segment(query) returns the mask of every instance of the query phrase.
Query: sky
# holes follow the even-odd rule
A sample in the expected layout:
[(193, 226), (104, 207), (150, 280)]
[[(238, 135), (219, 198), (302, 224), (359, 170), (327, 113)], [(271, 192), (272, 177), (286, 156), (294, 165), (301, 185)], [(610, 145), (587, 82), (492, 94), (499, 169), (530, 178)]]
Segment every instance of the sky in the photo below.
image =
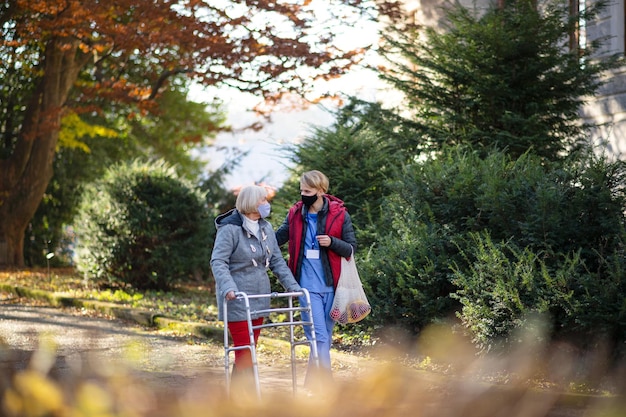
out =
[[(285, 112), (277, 112), (272, 115), (272, 123), (268, 123), (248, 109), (258, 103), (259, 99), (255, 97), (233, 91), (229, 91), (225, 98), (223, 93), (220, 97), (225, 100), (228, 115), (227, 124), (233, 127), (233, 132), (220, 133), (217, 137), (214, 146), (201, 158), (207, 160), (207, 169), (213, 171), (222, 165), (234, 148), (249, 153), (227, 179), (226, 187), (264, 182), (273, 186), (278, 187), (287, 179), (289, 162), (285, 154), (285, 146), (302, 141), (310, 131), (311, 125), (326, 126), (333, 122), (330, 114), (318, 106), (314, 106), (306, 110)], [(241, 129), (256, 122), (264, 122), (264, 128), (258, 131), (246, 130)]]
[[(259, 98), (233, 90), (221, 89), (219, 96), (224, 102), (228, 115), (227, 124), (233, 127), (233, 133), (220, 133), (217, 137), (214, 146), (200, 157), (207, 162), (207, 170), (212, 171), (220, 167), (234, 148), (250, 153), (243, 159), (241, 163), (227, 179), (227, 187), (252, 184), (261, 181), (278, 188), (288, 179), (288, 169), (291, 165), (287, 153), (287, 148), (290, 144), (299, 143), (311, 134), (313, 126), (322, 127), (331, 125), (334, 120), (332, 113), (335, 104), (331, 102), (314, 105), (304, 110), (279, 111), (272, 114), (272, 122), (268, 123), (249, 109), (259, 102)], [(333, 81), (327, 88), (348, 95), (357, 95), (363, 98), (374, 100), (379, 96), (382, 86), (373, 72), (362, 69), (353, 72)], [(258, 131), (240, 129), (257, 121), (264, 123), (264, 128)], [(192, 99), (197, 100), (206, 99), (207, 92), (198, 90), (192, 92)]]
[[(225, 161), (230, 150), (236, 148), (250, 153), (227, 179), (226, 187), (252, 184), (261, 181), (278, 189), (288, 178), (289, 159), (286, 155), (286, 146), (300, 142), (312, 133), (312, 128), (329, 126), (333, 121), (334, 103), (329, 102), (313, 105), (306, 110), (294, 111), (280, 111), (272, 114), (272, 123), (268, 123), (249, 109), (260, 103), (261, 99), (232, 89), (202, 90), (199, 87), (191, 90), (190, 99), (200, 101), (211, 101), (212, 97), (217, 96), (224, 102), (228, 117), (227, 124), (231, 126), (235, 133), (220, 133), (216, 139), (215, 146), (209, 149), (201, 158), (207, 161), (207, 170), (212, 171), (218, 168)], [(345, 96), (354, 95), (369, 100), (379, 100), (385, 89), (374, 72), (358, 67), (340, 78), (319, 83), (319, 91), (335, 93)], [(356, 38), (361, 45), (369, 43), (374, 44), (378, 43), (378, 30), (374, 23), (365, 22), (359, 27), (342, 28), (341, 47), (348, 48)], [(241, 131), (242, 127), (250, 125), (255, 122), (264, 122), (266, 127), (259, 131)], [(379, 58), (375, 54), (365, 58), (369, 65)]]

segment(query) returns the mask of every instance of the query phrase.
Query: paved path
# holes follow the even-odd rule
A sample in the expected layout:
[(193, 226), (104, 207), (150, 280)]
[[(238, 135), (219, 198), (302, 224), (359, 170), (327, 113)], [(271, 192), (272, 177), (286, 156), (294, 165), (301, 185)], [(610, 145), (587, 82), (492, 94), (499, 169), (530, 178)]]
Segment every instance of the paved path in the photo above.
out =
[[(223, 347), (215, 343), (168, 335), (143, 328), (125, 321), (73, 314), (52, 307), (38, 307), (9, 304), (0, 302), (0, 338), (9, 348), (0, 357), (0, 367), (11, 366), (21, 370), (27, 367), (34, 352), (40, 350), (40, 342), (51, 341), (56, 345), (57, 352), (53, 372), (57, 377), (84, 374), (86, 363), (90, 368), (89, 372), (108, 376), (115, 370), (122, 372), (131, 370), (135, 378), (158, 389), (165, 388), (182, 392), (202, 382), (224, 388), (224, 358)], [(266, 389), (292, 391), (291, 362), (277, 357), (277, 354), (260, 356), (260, 372), (262, 386)], [(302, 377), (305, 364), (296, 361), (298, 377)]]

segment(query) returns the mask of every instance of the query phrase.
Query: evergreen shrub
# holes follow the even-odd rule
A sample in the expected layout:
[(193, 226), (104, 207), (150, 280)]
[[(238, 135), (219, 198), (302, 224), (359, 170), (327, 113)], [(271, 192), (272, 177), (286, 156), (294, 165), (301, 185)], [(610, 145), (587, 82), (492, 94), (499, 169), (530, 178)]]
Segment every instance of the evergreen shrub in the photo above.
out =
[[(577, 309), (571, 286), (584, 271), (579, 255), (564, 259), (557, 271), (549, 271), (538, 255), (529, 248), (520, 249), (511, 241), (494, 242), (487, 231), (483, 233), (473, 233), (468, 236), (473, 244), (467, 246), (468, 266), (462, 269), (455, 269), (455, 278), (453, 282), (458, 290), (450, 296), (460, 300), (462, 308), (459, 314), (463, 324), (471, 333), (477, 346), (487, 350), (514, 343), (513, 336), (525, 328), (528, 319), (534, 317), (545, 317), (548, 322), (554, 317), (562, 324), (567, 321), (568, 315)], [(540, 334), (539, 337), (547, 337), (549, 334)]]
[(451, 283), (452, 279), (452, 271), (445, 267), (448, 262), (447, 256), (455, 249), (451, 243), (452, 239), (444, 227), (422, 223), (393, 223), (393, 231), (383, 234), (378, 243), (366, 256), (357, 259), (365, 290), (373, 309), (368, 319), (375, 325), (392, 326), (407, 330), (412, 334), (417, 334), (425, 327), (437, 319), (453, 314), (457, 303), (449, 295), (454, 289)]
[(553, 337), (573, 339), (585, 345), (602, 335), (617, 343), (626, 341), (626, 276), (625, 272), (626, 254), (624, 246), (625, 164), (588, 155), (560, 163), (549, 164), (536, 155), (526, 154), (516, 159), (496, 150), (483, 159), (478, 153), (454, 148), (427, 160), (408, 165), (393, 183), (385, 205), (388, 226), (362, 266), (374, 309), (371, 316), (378, 324), (396, 324), (416, 332), (429, 323), (450, 317), (452, 309), (476, 342), (486, 349), (508, 342), (517, 329), (526, 325), (528, 317), (540, 314), (549, 318)]
[(131, 163), (115, 165), (107, 171), (102, 179), (88, 187), (84, 194), (79, 211), (77, 226), (78, 248), (78, 268), (90, 279), (115, 285), (129, 285), (137, 289), (167, 290), (177, 283), (207, 271), (210, 256), (211, 224), (207, 211), (204, 195), (189, 182), (179, 177), (171, 167), (161, 161), (150, 163), (135, 161)]

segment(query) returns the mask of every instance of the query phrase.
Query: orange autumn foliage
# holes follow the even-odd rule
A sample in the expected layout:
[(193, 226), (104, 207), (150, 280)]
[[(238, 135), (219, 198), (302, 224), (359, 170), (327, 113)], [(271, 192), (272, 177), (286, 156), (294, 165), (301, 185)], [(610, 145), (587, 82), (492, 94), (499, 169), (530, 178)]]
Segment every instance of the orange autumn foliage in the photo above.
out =
[[(61, 51), (70, 51), (81, 58), (81, 71), (90, 71), (92, 85), (98, 84), (97, 90), (106, 90), (114, 98), (128, 97), (127, 92), (118, 96), (111, 92), (124, 89), (122, 84), (130, 83), (150, 92), (149, 98), (154, 98), (169, 76), (183, 73), (207, 86), (225, 82), (240, 89), (275, 99), (277, 94), (288, 92), (306, 92), (315, 78), (327, 79), (339, 76), (361, 59), (367, 45), (360, 45), (351, 50), (341, 50), (332, 43), (338, 26), (352, 24), (376, 6), (372, 2), (341, 0), (333, 0), (301, 3), (297, 2), (250, 1), (244, 4), (237, 2), (224, 2), (217, 6), (208, 1), (185, 1), (83, 0), (17, 0), (9, 7), (6, 20), (15, 25), (11, 35), (2, 41), (4, 47), (15, 41), (28, 49), (33, 42), (40, 42), (42, 57), (46, 57), (52, 46)], [(128, 99), (141, 102), (136, 96)], [(334, 13), (339, 17), (332, 21)], [(141, 74), (132, 72), (140, 69)]]

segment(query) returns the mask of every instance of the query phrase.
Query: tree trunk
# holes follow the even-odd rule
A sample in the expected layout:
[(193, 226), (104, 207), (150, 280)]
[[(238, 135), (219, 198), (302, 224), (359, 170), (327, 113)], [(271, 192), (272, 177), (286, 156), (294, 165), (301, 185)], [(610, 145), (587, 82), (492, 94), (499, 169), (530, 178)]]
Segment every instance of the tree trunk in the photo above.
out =
[(24, 267), (24, 234), (41, 201), (53, 173), (53, 163), (59, 134), (61, 117), (68, 94), (78, 76), (80, 70), (88, 59), (77, 50), (78, 42), (56, 39), (46, 45), (42, 79), (26, 107), (24, 120), (18, 141), (12, 154), (8, 159), (0, 160), (0, 265), (11, 267)]

